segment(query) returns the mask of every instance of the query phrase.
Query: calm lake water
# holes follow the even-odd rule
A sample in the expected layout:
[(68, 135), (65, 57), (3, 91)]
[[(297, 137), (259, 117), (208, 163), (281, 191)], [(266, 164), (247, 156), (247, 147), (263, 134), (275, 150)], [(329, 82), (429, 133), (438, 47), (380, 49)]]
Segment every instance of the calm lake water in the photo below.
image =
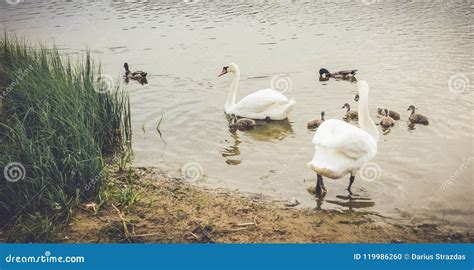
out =
[[(455, 1), (426, 1), (402, 3), (387, 1), (312, 1), (308, 2), (272, 1), (248, 3), (233, 1), (91, 2), (74, 2), (26, 1), (15, 5), (16, 1), (1, 1), (0, 28), (31, 41), (57, 45), (65, 54), (79, 55), (88, 47), (102, 64), (104, 73), (119, 79), (123, 72), (122, 64), (126, 61), (134, 68), (148, 71), (148, 85), (131, 82), (124, 87), (131, 95), (135, 165), (160, 167), (172, 174), (180, 174), (181, 168), (199, 164), (204, 174), (195, 184), (261, 194), (276, 199), (296, 199), (305, 207), (320, 207), (324, 209), (361, 209), (401, 218), (409, 222), (438, 222), (468, 229), (473, 225), (474, 136), (473, 85), (474, 18), (473, 2)], [(389, 134), (380, 137), (378, 153), (371, 166), (375, 169), (376, 177), (357, 175), (353, 188), (355, 196), (349, 197), (347, 191), (348, 177), (335, 181), (326, 178), (327, 196), (319, 203), (306, 189), (315, 185), (316, 175), (305, 166), (313, 154), (312, 139), (314, 132), (306, 129), (306, 122), (325, 111), (327, 118), (341, 118), (345, 111), (340, 107), (347, 101), (356, 109), (353, 99), (357, 85), (346, 81), (319, 82), (317, 72), (322, 66), (331, 70), (358, 68), (357, 78), (367, 80), (371, 88), (370, 108), (376, 120), (376, 107), (385, 106), (401, 113), (402, 117)], [(287, 122), (270, 124), (252, 131), (231, 133), (223, 109), (231, 80), (230, 76), (217, 77), (223, 66), (230, 62), (238, 63), (242, 74), (237, 99), (256, 90), (270, 87), (272, 78), (282, 77), (292, 85), (284, 94), (295, 99), (297, 103)], [(430, 118), (430, 126), (407, 127), (408, 106), (412, 104)], [(164, 141), (159, 136), (156, 127), (162, 116), (161, 129)]]

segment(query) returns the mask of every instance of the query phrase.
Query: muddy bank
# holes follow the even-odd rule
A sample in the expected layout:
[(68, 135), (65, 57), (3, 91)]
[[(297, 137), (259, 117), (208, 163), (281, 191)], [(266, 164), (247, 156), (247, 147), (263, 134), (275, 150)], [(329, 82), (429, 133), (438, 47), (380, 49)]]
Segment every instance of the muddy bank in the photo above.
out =
[(396, 220), (381, 217), (368, 213), (348, 211), (340, 212), (309, 209), (296, 209), (239, 194), (216, 190), (206, 190), (192, 185), (180, 179), (167, 177), (154, 170), (142, 168), (135, 168), (126, 174), (115, 169), (111, 171), (114, 187), (120, 189), (132, 189), (132, 201), (108, 199), (100, 206), (93, 203), (83, 205), (78, 209), (65, 231), (58, 235), (58, 242), (98, 243), (111, 242), (191, 243), (275, 243), (368, 242), (372, 243), (435, 242), (473, 242), (472, 234), (465, 232), (455, 232), (438, 226), (426, 224), (410, 226), (398, 224)]

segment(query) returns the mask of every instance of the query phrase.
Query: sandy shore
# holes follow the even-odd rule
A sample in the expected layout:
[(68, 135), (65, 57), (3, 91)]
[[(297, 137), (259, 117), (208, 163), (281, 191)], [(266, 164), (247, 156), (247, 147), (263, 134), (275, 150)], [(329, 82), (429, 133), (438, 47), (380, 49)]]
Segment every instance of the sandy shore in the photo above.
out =
[(167, 177), (152, 169), (134, 168), (126, 183), (124, 174), (115, 169), (110, 172), (114, 180), (113, 187), (118, 188), (127, 188), (132, 178), (133, 188), (137, 195), (136, 200), (132, 205), (124, 205), (109, 198), (101, 207), (91, 203), (78, 208), (66, 230), (58, 236), (58, 242), (87, 243), (122, 242), (180, 243), (305, 243), (338, 242), (363, 243), (446, 242), (473, 242), (472, 234), (465, 232), (458, 232), (430, 224), (410, 225), (399, 224), (396, 220), (382, 217), (366, 212), (343, 212), (293, 208), (257, 199), (238, 193), (215, 190), (209, 190), (194, 186), (181, 179)]

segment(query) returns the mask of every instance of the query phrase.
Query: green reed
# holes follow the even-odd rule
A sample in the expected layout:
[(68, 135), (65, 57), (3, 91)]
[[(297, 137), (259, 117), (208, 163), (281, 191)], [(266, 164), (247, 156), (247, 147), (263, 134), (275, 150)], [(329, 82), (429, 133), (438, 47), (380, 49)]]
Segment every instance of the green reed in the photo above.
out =
[[(82, 201), (95, 199), (107, 176), (104, 158), (118, 151), (129, 151), (131, 138), (130, 107), (128, 98), (117, 83), (105, 76), (101, 76), (100, 66), (95, 65), (88, 52), (81, 60), (73, 61), (60, 55), (56, 48), (50, 49), (44, 46), (33, 46), (21, 40), (6, 36), (0, 42), (0, 170), (0, 225), (10, 230), (7, 241), (50, 241), (55, 228), (67, 222), (74, 206)], [(17, 182), (11, 182), (13, 176), (4, 173), (4, 168), (15, 161), (23, 166), (16, 172), (10, 171)]]

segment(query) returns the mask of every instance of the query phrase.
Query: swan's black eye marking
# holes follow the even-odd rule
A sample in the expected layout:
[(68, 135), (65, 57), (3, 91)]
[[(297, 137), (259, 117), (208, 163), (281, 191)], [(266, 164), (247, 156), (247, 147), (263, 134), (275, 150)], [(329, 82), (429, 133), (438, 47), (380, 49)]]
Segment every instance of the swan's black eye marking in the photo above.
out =
[(222, 72), (217, 76), (219, 77), (223, 75), (228, 73), (228, 70), (229, 66), (225, 66), (222, 68)]

